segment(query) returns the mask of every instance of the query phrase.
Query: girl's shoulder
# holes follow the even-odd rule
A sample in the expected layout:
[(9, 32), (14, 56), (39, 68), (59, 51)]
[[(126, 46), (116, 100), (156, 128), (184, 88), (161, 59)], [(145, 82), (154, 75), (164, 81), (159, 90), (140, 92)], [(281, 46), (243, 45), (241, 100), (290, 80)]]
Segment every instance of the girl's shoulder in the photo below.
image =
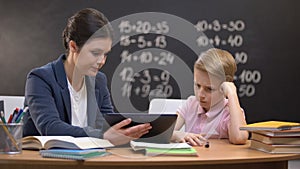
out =
[(199, 103), (197, 99), (194, 95), (192, 95), (188, 97), (184, 105), (190, 109), (197, 109), (199, 105)]
[(197, 102), (197, 98), (193, 95), (192, 95), (187, 98), (187, 102)]

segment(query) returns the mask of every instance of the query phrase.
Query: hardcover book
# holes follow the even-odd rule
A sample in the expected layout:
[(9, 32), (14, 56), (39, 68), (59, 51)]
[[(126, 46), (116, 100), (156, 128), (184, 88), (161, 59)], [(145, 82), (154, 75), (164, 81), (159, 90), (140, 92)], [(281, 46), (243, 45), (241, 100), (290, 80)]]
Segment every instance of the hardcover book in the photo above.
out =
[(240, 130), (255, 131), (261, 131), (265, 130), (270, 131), (276, 131), (287, 130), (296, 129), (300, 129), (300, 123), (293, 122), (277, 121), (266, 121), (262, 122), (259, 122), (250, 124), (240, 127)]
[(272, 131), (253, 131), (253, 132), (269, 136), (276, 137), (300, 137), (300, 129), (290, 129), (292, 130), (288, 130)]
[(300, 136), (292, 136), (286, 137), (288, 136), (284, 137), (272, 136), (264, 135), (259, 133), (253, 132), (251, 138), (251, 140), (254, 140), (262, 142), (266, 144), (285, 144), (292, 145), (299, 144), (300, 146)]
[(265, 143), (254, 140), (251, 140), (250, 147), (250, 148), (258, 150), (269, 153), (300, 153), (300, 145), (288, 145), (284, 144), (284, 145), (265, 144)]

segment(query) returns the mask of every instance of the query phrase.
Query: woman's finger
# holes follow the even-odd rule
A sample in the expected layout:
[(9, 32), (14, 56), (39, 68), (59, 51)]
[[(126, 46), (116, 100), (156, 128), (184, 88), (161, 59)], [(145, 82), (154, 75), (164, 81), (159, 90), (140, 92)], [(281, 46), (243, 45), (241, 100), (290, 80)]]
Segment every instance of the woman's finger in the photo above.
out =
[(144, 123), (146, 124), (142, 124), (130, 127), (126, 129), (124, 134), (130, 137), (133, 137), (134, 135), (134, 139), (138, 134), (139, 137), (143, 135), (143, 133), (147, 132), (153, 127), (149, 124), (151, 123)]
[(130, 118), (126, 118), (128, 119), (123, 120), (120, 122), (114, 125), (113, 128), (117, 130), (118, 129), (120, 129), (131, 123), (131, 119)]

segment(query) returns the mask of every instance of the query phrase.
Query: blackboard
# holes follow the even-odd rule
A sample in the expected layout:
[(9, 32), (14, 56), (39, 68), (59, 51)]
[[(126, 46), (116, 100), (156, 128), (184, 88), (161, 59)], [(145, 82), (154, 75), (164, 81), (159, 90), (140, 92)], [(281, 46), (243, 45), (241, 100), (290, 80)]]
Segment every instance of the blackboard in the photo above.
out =
[(113, 48), (105, 65), (102, 70), (107, 75), (113, 102), (117, 112), (143, 112), (147, 111), (150, 99), (155, 97), (178, 98), (186, 98), (193, 93), (193, 79), (192, 74), (194, 62), (202, 51), (213, 46), (231, 51), (239, 65), (235, 81), (239, 95), (241, 104), (245, 111), (248, 123), (264, 120), (286, 120), (300, 122), (300, 118), (298, 109), (300, 90), (300, 82), (299, 73), (300, 59), (298, 49), (300, 34), (300, 14), (298, 10), (300, 2), (296, 0), (277, 0), (271, 1), (249, 0), (240, 1), (236, 0), (186, 0), (182, 1), (166, 0), (132, 0), (128, 1), (116, 0), (103, 1), (97, 0), (63, 0), (49, 0), (8, 1), (0, 0), (0, 57), (1, 61), (0, 66), (0, 95), (24, 95), (24, 91), (26, 76), (31, 69), (45, 64), (50, 61), (54, 60), (64, 51), (61, 38), (61, 33), (65, 26), (67, 18), (80, 9), (90, 7), (100, 10), (107, 16), (114, 26), (116, 37)]

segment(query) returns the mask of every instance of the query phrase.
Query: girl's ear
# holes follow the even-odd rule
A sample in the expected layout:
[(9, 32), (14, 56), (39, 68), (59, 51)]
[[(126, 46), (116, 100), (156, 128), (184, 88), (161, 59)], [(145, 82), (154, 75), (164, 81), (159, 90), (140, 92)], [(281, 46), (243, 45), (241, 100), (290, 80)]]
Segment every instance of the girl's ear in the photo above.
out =
[(78, 51), (78, 48), (75, 41), (71, 40), (68, 45), (69, 45), (69, 49), (71, 53), (72, 51), (74, 53)]

